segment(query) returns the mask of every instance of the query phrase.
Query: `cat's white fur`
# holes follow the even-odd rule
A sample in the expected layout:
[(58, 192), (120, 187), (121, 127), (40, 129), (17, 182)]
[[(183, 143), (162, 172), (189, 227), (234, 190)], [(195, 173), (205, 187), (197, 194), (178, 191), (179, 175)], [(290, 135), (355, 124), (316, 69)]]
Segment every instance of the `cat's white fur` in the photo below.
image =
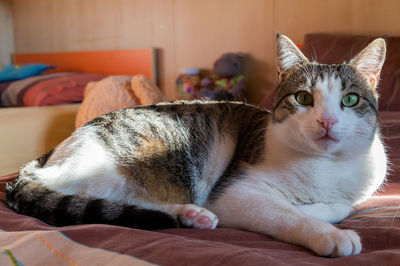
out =
[(126, 180), (121, 175), (116, 168), (112, 155), (108, 152), (100, 145), (95, 133), (91, 131), (86, 131), (82, 133), (78, 130), (74, 135), (67, 139), (57, 147), (57, 149), (47, 162), (46, 167), (42, 168), (36, 168), (34, 173), (41, 182), (48, 187), (64, 194), (69, 195), (79, 192), (85, 192), (90, 195), (97, 197), (105, 197), (111, 200), (119, 200), (120, 196), (125, 194)]
[[(354, 154), (365, 152), (370, 142), (369, 136), (373, 134), (374, 128), (368, 125), (366, 121), (357, 117), (356, 113), (348, 108), (340, 109), (340, 101), (343, 96), (341, 91), (342, 85), (340, 78), (331, 75), (322, 80), (318, 78), (313, 92), (314, 102), (314, 107), (311, 109), (304, 107), (288, 118), (285, 123), (274, 125), (274, 130), (281, 141), (287, 143), (290, 147), (302, 152), (320, 154), (322, 153), (327, 156), (338, 156), (353, 157)], [(326, 130), (320, 126), (318, 120), (330, 119), (338, 121), (330, 131), (329, 135), (334, 138), (340, 140), (339, 142), (331, 141), (314, 141), (325, 135)], [(296, 101), (294, 95), (291, 95), (292, 101)]]
[(198, 200), (197, 204), (201, 206), (205, 204), (210, 193), (212, 188), (218, 179), (223, 173), (230, 162), (233, 156), (235, 148), (235, 144), (232, 138), (217, 137), (214, 141), (213, 148), (210, 152), (206, 165), (208, 166), (204, 174), (204, 178), (196, 183), (196, 189), (199, 195), (197, 195)]
[[(383, 181), (386, 173), (386, 157), (383, 145), (377, 133), (372, 133), (373, 139), (371, 145), (370, 135), (372, 128), (350, 110), (340, 108), (340, 100), (342, 96), (340, 79), (329, 75), (316, 82), (314, 94), (315, 107), (300, 110), (281, 123), (273, 123), (270, 119), (266, 134), (265, 160), (258, 164), (245, 166), (245, 176), (229, 186), (215, 201), (210, 202), (206, 200), (210, 186), (228, 165), (234, 149), (234, 142), (228, 139), (218, 140), (209, 159), (208, 178), (197, 184), (204, 194), (198, 203), (216, 214), (220, 220), (220, 226), (235, 227), (268, 234), (280, 240), (305, 246), (323, 256), (346, 256), (361, 253), (361, 240), (355, 232), (347, 230), (340, 230), (330, 224), (343, 220), (350, 212), (353, 206), (363, 201), (375, 191)], [(123, 173), (117, 168), (113, 158), (98, 142), (96, 134), (88, 130), (83, 138), (78, 132), (59, 146), (49, 160), (44, 168), (37, 168), (35, 174), (47, 187), (66, 194), (74, 194), (80, 191), (96, 197), (112, 199), (132, 204), (139, 204), (135, 197), (137, 186), (127, 183)], [(284, 59), (278, 66), (281, 72), (304, 60), (303, 56), (288, 38), (281, 35), (282, 48), (278, 39), (278, 55)], [(186, 212), (195, 205), (173, 205), (157, 206), (141, 202), (140, 205), (163, 210), (174, 214)], [(333, 119), (337, 121), (329, 132), (337, 141), (328, 139), (316, 140), (326, 134), (318, 119)], [(210, 212), (201, 208), (197, 211), (211, 218), (212, 223), (214, 229), (219, 220)], [(382, 55), (373, 57), (382, 60)], [(374, 54), (373, 50), (365, 54)], [(360, 57), (357, 62), (364, 62)]]

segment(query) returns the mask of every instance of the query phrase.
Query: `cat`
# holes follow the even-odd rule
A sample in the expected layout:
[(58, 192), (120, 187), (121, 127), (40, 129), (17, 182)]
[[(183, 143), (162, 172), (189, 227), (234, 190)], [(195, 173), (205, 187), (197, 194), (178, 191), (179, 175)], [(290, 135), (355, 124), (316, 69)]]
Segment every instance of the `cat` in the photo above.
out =
[(94, 119), (80, 128), (53, 150), (26, 165), (15, 182), (6, 186), (6, 203), (19, 213), (36, 217), (49, 224), (61, 226), (74, 224), (101, 223), (146, 229), (185, 227), (213, 230), (216, 226), (237, 228), (266, 234), (279, 240), (303, 246), (322, 256), (338, 257), (359, 254), (362, 248), (359, 236), (353, 230), (341, 230), (332, 225), (346, 218), (354, 206), (364, 201), (384, 183), (387, 167), (385, 150), (380, 137), (377, 113), (377, 86), (386, 51), (385, 41), (379, 37), (347, 63), (332, 65), (310, 62), (287, 36), (278, 33), (276, 40), (276, 53), (279, 82), (271, 112), (243, 102), (193, 101), (168, 102), (116, 111)]

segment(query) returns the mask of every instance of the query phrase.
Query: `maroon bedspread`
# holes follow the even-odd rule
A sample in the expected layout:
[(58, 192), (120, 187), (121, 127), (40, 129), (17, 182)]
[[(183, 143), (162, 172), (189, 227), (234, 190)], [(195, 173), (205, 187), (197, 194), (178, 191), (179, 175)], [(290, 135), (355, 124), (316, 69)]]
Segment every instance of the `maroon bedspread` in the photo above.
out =
[(380, 116), (381, 131), (383, 135), (383, 139), (386, 146), (386, 149), (389, 156), (390, 164), (390, 169), (391, 167), (390, 173), (388, 177), (388, 181), (392, 183), (400, 183), (400, 112), (380, 112), (379, 118)]
[[(56, 228), (45, 224), (39, 220), (14, 213), (2, 202), (0, 203), (1, 229), (10, 232), (24, 232), (33, 230), (48, 231), (58, 231), (65, 235), (67, 240), (72, 240), (82, 245), (125, 254), (153, 263), (165, 265), (287, 265), (331, 265), (356, 263), (353, 265), (398, 265), (400, 261), (400, 220), (399, 216), (400, 208), (400, 186), (397, 184), (391, 187), (390, 194), (375, 197), (370, 200), (345, 221), (338, 225), (339, 228), (356, 230), (360, 235), (363, 243), (363, 252), (357, 256), (342, 258), (325, 258), (316, 256), (313, 252), (301, 247), (277, 241), (265, 235), (233, 229), (200, 230), (190, 229), (174, 229), (157, 231), (146, 231), (107, 225), (87, 225), (62, 227)], [(67, 252), (62, 255), (70, 258), (75, 255)], [(52, 239), (48, 239), (48, 243), (52, 246)]]

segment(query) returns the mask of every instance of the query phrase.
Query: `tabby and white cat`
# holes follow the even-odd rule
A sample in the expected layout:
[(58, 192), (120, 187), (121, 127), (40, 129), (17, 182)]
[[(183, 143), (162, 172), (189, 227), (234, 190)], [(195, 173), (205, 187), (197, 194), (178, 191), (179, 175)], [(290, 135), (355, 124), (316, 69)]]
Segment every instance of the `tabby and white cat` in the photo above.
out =
[(164, 103), (113, 112), (95, 119), (79, 129), (52, 151), (38, 159), (29, 163), (22, 169), (16, 182), (7, 186), (6, 202), (18, 212), (36, 217), (50, 224), (61, 225), (92, 223), (105, 223), (145, 229), (156, 229), (182, 226), (213, 229), (217, 226), (238, 228), (267, 234), (277, 239), (304, 246), (323, 256), (346, 256), (361, 253), (360, 237), (354, 231), (338, 229), (331, 224), (345, 219), (354, 206), (366, 200), (384, 182), (386, 171), (386, 157), (379, 133), (377, 113), (377, 86), (386, 51), (384, 39), (376, 39), (348, 63), (328, 65), (309, 62), (287, 36), (277, 35), (276, 52), (280, 83), (275, 98), (272, 112), (239, 102), (184, 102)]

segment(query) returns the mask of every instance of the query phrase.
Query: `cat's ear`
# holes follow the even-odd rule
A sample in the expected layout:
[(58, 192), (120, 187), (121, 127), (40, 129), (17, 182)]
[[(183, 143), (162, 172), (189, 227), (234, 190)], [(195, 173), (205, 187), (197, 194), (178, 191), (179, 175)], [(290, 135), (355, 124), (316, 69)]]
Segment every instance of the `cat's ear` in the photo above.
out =
[(352, 59), (348, 62), (355, 67), (361, 72), (366, 75), (370, 83), (371, 87), (375, 89), (379, 80), (380, 73), (385, 60), (386, 52), (386, 43), (384, 39), (378, 38), (372, 42)]
[(275, 56), (277, 64), (278, 72), (280, 80), (283, 75), (289, 70), (301, 64), (304, 64), (309, 62), (308, 60), (298, 48), (288, 37), (282, 34), (277, 33), (276, 38), (276, 43)]

